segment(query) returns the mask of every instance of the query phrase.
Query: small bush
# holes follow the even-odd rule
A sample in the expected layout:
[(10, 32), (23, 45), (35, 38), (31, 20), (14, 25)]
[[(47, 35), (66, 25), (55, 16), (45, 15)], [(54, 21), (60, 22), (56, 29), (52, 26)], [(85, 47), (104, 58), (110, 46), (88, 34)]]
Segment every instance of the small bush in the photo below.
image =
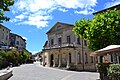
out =
[(114, 78), (116, 77), (116, 78), (120, 76), (120, 64), (111, 64), (108, 70), (108, 76), (110, 76)]

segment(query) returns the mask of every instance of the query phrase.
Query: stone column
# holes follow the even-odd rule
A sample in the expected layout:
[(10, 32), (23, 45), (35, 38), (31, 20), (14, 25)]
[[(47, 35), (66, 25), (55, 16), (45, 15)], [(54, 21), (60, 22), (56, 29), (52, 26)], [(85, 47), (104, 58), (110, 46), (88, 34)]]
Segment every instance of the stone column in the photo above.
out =
[(75, 65), (77, 65), (78, 61), (78, 54), (76, 50), (74, 52), (75, 58), (74, 56)]
[(46, 65), (50, 67), (50, 50), (48, 53), (48, 65)]
[(117, 58), (117, 63), (119, 63), (119, 58), (118, 53), (116, 54)]
[(69, 56), (69, 50), (67, 53), (67, 66), (65, 67), (70, 68)]
[(58, 67), (60, 68), (62, 63), (62, 55), (63, 54), (59, 53), (59, 63)]

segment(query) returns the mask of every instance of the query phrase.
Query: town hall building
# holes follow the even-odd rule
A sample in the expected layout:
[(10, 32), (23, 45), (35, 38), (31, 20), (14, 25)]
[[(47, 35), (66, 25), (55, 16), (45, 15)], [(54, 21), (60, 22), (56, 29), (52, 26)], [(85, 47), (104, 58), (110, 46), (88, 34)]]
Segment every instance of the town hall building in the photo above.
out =
[(46, 33), (48, 37), (48, 39), (45, 43), (44, 48), (42, 52), (42, 55), (43, 65), (46, 64), (46, 66), (53, 67), (57, 67), (61, 68), (65, 67), (67, 69), (82, 70), (95, 71), (96, 69), (95, 65), (97, 61), (98, 60), (94, 57), (91, 57), (90, 55), (90, 51), (87, 47), (87, 43), (86, 41), (81, 39), (81, 38), (76, 36), (72, 30), (73, 30), (74, 26), (75, 25), (59, 22), (58, 22)]

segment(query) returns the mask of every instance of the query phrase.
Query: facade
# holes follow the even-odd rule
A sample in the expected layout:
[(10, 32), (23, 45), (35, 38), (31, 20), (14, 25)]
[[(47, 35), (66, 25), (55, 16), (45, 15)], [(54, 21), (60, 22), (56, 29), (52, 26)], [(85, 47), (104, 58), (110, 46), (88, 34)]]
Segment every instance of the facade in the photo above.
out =
[[(120, 45), (110, 45), (104, 48), (91, 53), (91, 56), (98, 56), (99, 59), (101, 55), (102, 57), (103, 55), (102, 60), (101, 62), (106, 62), (119, 63), (120, 65)], [(99, 60), (98, 62), (100, 62)]]
[(10, 42), (9, 46), (12, 47), (17, 48), (19, 50), (26, 48), (26, 41), (25, 43), (26, 40), (22, 38), (22, 37), (16, 34), (10, 33), (10, 37), (9, 38)]
[(0, 48), (4, 48), (2, 47), (7, 48), (9, 45), (9, 37), (10, 29), (9, 29), (1, 24), (0, 25)]
[(74, 26), (73, 25), (59, 22), (57, 22), (46, 34), (48, 35), (48, 39), (45, 43), (44, 48), (42, 53), (43, 63), (44, 64), (48, 65), (46, 66), (55, 67), (66, 67), (67, 69), (84, 70), (91, 70), (91, 71), (95, 70), (95, 65), (96, 61), (95, 58), (89, 56), (90, 52), (87, 48), (87, 44), (85, 40), (83, 40), (79, 37), (76, 37), (73, 31), (72, 30)]

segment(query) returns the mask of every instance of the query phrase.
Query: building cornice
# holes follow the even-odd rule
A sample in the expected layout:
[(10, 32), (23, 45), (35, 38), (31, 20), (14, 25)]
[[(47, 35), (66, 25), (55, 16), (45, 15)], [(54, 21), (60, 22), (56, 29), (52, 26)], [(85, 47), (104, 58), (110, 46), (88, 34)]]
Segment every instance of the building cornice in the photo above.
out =
[(104, 12), (108, 10), (112, 10), (116, 8), (118, 9), (119, 8), (120, 10), (120, 4), (113, 6), (99, 11), (93, 13), (93, 15), (98, 14)]
[(75, 25), (66, 23), (58, 22), (45, 34), (49, 34), (50, 33), (52, 29), (56, 27), (56, 25), (61, 24), (67, 25), (69, 26), (73, 26)]

